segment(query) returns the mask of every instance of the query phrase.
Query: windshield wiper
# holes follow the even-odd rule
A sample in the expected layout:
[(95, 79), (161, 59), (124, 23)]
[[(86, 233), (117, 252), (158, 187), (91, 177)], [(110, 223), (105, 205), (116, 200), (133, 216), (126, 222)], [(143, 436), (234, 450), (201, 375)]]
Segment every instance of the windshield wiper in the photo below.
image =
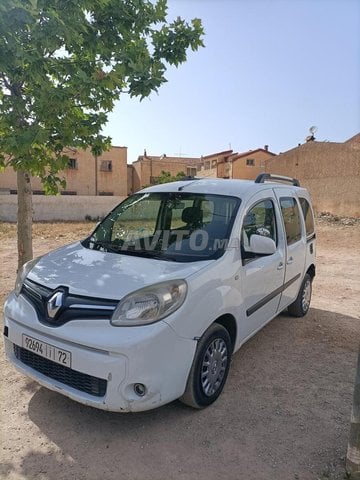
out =
[(177, 261), (177, 257), (173, 256), (166, 255), (166, 252), (163, 251), (142, 249), (129, 247), (128, 245), (122, 245), (114, 243), (110, 241), (106, 241), (94, 240), (89, 239), (88, 242), (89, 247), (91, 244), (95, 247), (99, 247), (104, 249), (109, 252), (123, 254), (128, 255), (139, 256), (149, 258), (154, 258), (163, 260), (168, 261)]
[(162, 251), (151, 250), (143, 249), (132, 249), (126, 248), (121, 249), (120, 247), (119, 252), (120, 253), (127, 254), (131, 255), (144, 257), (149, 258), (154, 258), (163, 260), (168, 261), (177, 261), (177, 257), (173, 256), (166, 255), (166, 252)]
[(117, 253), (121, 251), (121, 245), (116, 244), (110, 241), (105, 241), (93, 240), (89, 239), (88, 241), (88, 245), (92, 244), (95, 247), (100, 247), (105, 249), (108, 251)]

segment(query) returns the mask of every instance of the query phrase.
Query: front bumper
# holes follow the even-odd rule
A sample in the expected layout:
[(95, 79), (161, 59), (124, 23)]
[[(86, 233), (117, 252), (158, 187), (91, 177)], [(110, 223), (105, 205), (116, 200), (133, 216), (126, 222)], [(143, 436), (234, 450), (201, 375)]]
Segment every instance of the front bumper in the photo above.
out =
[[(75, 320), (56, 328), (43, 325), (38, 321), (35, 310), (25, 298), (11, 294), (4, 307), (5, 343), (5, 350), (7, 358), (19, 371), (35, 380), (42, 385), (84, 404), (105, 410), (125, 412), (149, 410), (179, 398), (184, 392), (196, 347), (196, 341), (179, 337), (167, 323), (161, 321), (149, 326), (137, 327), (113, 327), (107, 320)], [(41, 372), (37, 362), (30, 366), (22, 361), (18, 348), (13, 346), (22, 347), (23, 334), (71, 353), (71, 370), (93, 377), (101, 382), (106, 381), (106, 393), (102, 396), (95, 396), (80, 390), (74, 385), (64, 383)], [(146, 386), (146, 393), (141, 397), (135, 393), (134, 386), (137, 382)]]

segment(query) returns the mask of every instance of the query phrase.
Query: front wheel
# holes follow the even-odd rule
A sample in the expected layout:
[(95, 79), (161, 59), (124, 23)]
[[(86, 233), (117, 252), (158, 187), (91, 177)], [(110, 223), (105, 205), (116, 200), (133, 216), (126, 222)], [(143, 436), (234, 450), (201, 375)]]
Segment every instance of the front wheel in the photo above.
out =
[(306, 274), (304, 278), (297, 297), (295, 301), (288, 307), (288, 311), (290, 315), (297, 317), (301, 317), (306, 315), (310, 307), (311, 298), (312, 292), (312, 279), (309, 274)]
[(185, 392), (180, 399), (183, 403), (198, 409), (204, 408), (212, 403), (218, 398), (222, 391), (225, 384), (229, 369), (232, 350), (231, 340), (228, 331), (221, 325), (213, 323), (205, 332), (199, 341), (197, 347), (187, 383)]

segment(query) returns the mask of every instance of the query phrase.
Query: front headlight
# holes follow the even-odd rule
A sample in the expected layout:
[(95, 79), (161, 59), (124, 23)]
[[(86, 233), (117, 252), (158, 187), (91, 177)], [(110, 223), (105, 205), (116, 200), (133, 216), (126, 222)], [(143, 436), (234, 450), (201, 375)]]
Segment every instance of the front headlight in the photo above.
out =
[(162, 319), (174, 312), (182, 305), (185, 299), (187, 291), (187, 285), (185, 281), (181, 280), (174, 280), (161, 283), (148, 287), (142, 289), (128, 295), (120, 301), (112, 316), (111, 323), (115, 326), (138, 326), (153, 323)]
[(24, 281), (31, 270), (42, 257), (40, 256), (39, 256), (25, 263), (19, 270), (17, 274), (14, 291), (17, 297), (19, 295)]

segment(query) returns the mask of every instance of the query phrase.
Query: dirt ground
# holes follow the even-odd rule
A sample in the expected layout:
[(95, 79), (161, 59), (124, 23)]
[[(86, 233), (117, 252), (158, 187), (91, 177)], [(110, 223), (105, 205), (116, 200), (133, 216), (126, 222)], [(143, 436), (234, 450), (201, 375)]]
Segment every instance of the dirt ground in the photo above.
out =
[[(2, 342), (0, 355), (1, 375), (0, 480), (7, 480), (146, 480), (150, 479), (207, 480), (217, 479), (236, 480), (344, 479), (344, 468), (357, 354), (360, 335), (360, 280), (359, 275), (360, 223), (332, 222), (321, 218), (318, 226), (317, 273), (311, 310), (305, 318), (295, 319), (282, 314), (249, 341), (234, 357), (225, 390), (217, 402), (206, 410), (196, 411), (186, 407), (177, 401), (156, 410), (137, 414), (119, 414), (100, 411), (81, 405), (39, 386), (15, 371), (4, 359)], [(72, 224), (35, 224), (34, 229), (34, 254), (39, 255), (53, 248), (85, 236), (93, 227), (90, 223)], [(0, 306), (14, 284), (16, 264), (16, 231), (14, 225), (0, 223)]]

